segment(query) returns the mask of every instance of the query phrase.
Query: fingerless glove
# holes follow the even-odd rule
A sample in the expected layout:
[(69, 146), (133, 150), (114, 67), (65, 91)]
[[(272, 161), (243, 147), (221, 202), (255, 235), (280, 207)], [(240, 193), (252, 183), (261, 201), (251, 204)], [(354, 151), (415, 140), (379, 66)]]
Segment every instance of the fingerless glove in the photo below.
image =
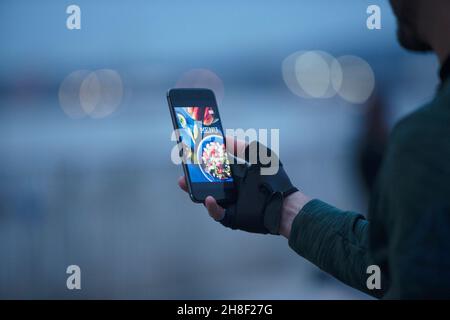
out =
[[(299, 190), (292, 185), (292, 184), (277, 156), (268, 148), (258, 142), (254, 142), (245, 149), (245, 157), (247, 161), (251, 158), (249, 154), (250, 150), (257, 153), (255, 164), (231, 164), (237, 195), (236, 202), (228, 206), (226, 209), (224, 218), (220, 221), (223, 225), (232, 229), (237, 229), (253, 233), (270, 234), (278, 235), (280, 226), (281, 212), (284, 199), (291, 194)], [(261, 169), (278, 164), (279, 170), (274, 175), (267, 175), (261, 174)], [(262, 165), (260, 155), (266, 155), (271, 158), (271, 163)]]

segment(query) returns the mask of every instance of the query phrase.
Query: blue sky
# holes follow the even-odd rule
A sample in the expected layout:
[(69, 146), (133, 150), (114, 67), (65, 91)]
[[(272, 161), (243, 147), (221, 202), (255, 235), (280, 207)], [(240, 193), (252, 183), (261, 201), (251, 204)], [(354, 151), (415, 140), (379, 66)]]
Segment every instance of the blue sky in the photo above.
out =
[[(51, 68), (82, 64), (88, 65), (101, 63), (132, 64), (140, 61), (171, 64), (184, 63), (195, 63), (199, 61), (232, 61), (248, 56), (256, 58), (286, 56), (293, 51), (305, 49), (318, 49), (342, 52), (360, 52), (372, 55), (381, 50), (397, 52), (399, 48), (395, 41), (395, 22), (387, 1), (372, 1), (352, 0), (340, 1), (318, 0), (288, 1), (174, 1), (84, 1), (16, 1), (3, 1), (0, 5), (0, 40), (3, 46), (0, 55), (2, 72), (9, 72), (16, 68), (32, 65), (46, 66)], [(82, 31), (68, 31), (65, 26), (67, 5), (77, 3), (82, 10)], [(382, 31), (369, 31), (366, 27), (366, 9), (369, 4), (379, 4), (382, 9)]]

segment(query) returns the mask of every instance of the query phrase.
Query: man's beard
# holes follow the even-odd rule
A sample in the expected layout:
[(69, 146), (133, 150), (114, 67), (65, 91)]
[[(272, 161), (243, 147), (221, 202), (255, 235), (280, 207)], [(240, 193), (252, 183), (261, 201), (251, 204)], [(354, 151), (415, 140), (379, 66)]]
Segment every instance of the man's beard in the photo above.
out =
[(397, 33), (400, 44), (406, 49), (414, 51), (426, 52), (432, 50), (431, 46), (425, 41), (423, 39), (418, 31), (419, 12), (420, 8), (418, 0), (391, 0), (390, 2), (397, 19), (398, 29)]
[(432, 51), (432, 47), (426, 42), (422, 40), (412, 26), (406, 23), (399, 20), (398, 23), (398, 29), (397, 34), (399, 42), (401, 46), (408, 50), (419, 52), (425, 52)]

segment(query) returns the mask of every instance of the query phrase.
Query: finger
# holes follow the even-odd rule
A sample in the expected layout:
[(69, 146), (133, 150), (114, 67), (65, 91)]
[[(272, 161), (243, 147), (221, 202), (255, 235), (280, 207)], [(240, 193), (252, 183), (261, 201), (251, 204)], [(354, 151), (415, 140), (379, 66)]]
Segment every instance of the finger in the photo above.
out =
[(233, 136), (226, 136), (226, 147), (228, 152), (235, 156), (244, 156), (244, 154), (245, 150), (248, 145), (245, 141), (237, 139)]
[(178, 184), (181, 189), (186, 192), (188, 192), (188, 190), (185, 177), (183, 176), (181, 176), (178, 180)]
[(225, 214), (225, 210), (217, 204), (216, 200), (211, 196), (208, 196), (205, 200), (205, 205), (210, 215), (214, 220), (218, 221), (222, 220)]

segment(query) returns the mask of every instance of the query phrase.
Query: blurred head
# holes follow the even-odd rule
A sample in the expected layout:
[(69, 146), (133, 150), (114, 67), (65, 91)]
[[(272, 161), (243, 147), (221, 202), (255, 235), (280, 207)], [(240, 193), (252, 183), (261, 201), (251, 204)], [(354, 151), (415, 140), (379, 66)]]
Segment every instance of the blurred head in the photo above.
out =
[(436, 9), (435, 6), (442, 2), (439, 0), (390, 0), (391, 5), (397, 18), (398, 28), (398, 37), (400, 43), (404, 48), (415, 51), (428, 51), (433, 50), (427, 36), (430, 26), (430, 21), (426, 20), (430, 15), (430, 11)]

